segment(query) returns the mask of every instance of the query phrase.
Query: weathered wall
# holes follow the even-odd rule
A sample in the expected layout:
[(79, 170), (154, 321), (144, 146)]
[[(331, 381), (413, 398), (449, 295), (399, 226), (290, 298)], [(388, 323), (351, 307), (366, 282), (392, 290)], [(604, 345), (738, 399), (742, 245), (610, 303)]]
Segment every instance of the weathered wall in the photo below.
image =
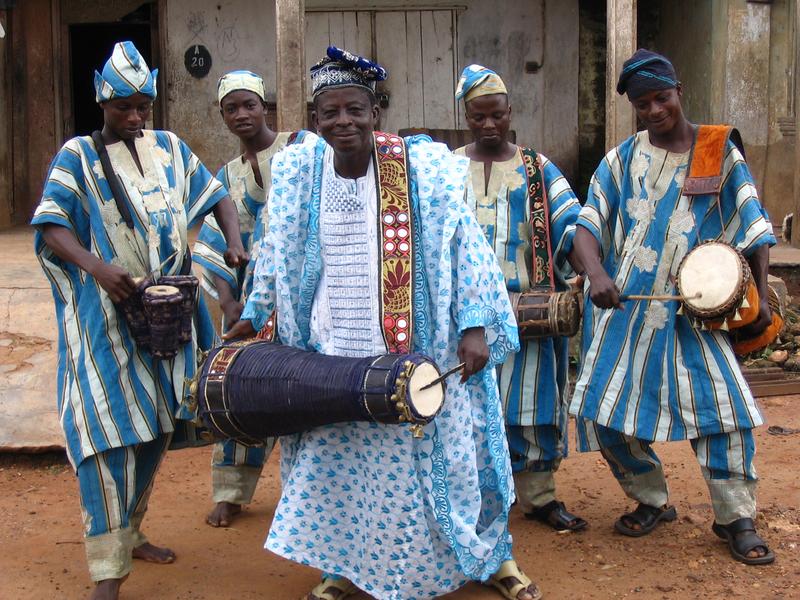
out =
[[(578, 145), (577, 92), (578, 48), (578, 1), (556, 2), (513, 0), (504, 3), (504, 11), (480, 0), (466, 0), (457, 4), (467, 9), (457, 11), (457, 47), (455, 51), (454, 78), (463, 66), (475, 61), (496, 68), (508, 82), (514, 109), (513, 126), (520, 142), (533, 145), (552, 158), (571, 176), (577, 172)], [(210, 168), (217, 168), (238, 151), (237, 141), (223, 127), (216, 103), (216, 81), (225, 71), (240, 68), (252, 69), (264, 76), (270, 101), (275, 98), (275, 41), (274, 6), (270, 3), (253, 4), (245, 0), (170, 0), (167, 5), (167, 73), (170, 128), (184, 138)], [(212, 56), (212, 68), (204, 79), (192, 78), (184, 67), (184, 52), (195, 44), (205, 44)], [(416, 8), (422, 3), (345, 0), (335, 4), (335, 10), (347, 11), (362, 8)], [(433, 0), (424, 3), (427, 10), (453, 7), (452, 3)], [(307, 0), (306, 7), (311, 10), (334, 5), (324, 0)], [(542, 66), (534, 73), (525, 73), (525, 62), (536, 62)], [(460, 106), (456, 111), (458, 127), (464, 127)], [(546, 26), (549, 35), (541, 35)]]
[[(159, 90), (168, 96), (169, 128), (183, 138), (208, 167), (215, 170), (234, 156), (239, 148), (236, 138), (229, 133), (222, 122), (217, 103), (217, 81), (224, 72), (236, 69), (249, 69), (264, 76), (269, 101), (274, 101), (276, 81), (274, 4), (269, 2), (251, 2), (247, 0), (170, 0), (167, 5), (167, 55), (165, 63), (167, 88)], [(193, 78), (184, 67), (184, 53), (197, 44), (207, 46), (212, 58), (212, 66), (207, 76), (201, 79)]]
[(10, 71), (8, 67), (10, 56), (10, 22), (8, 10), (0, 10), (0, 25), (5, 31), (5, 37), (0, 38), (0, 228), (9, 227), (12, 223), (13, 204), (12, 187), (12, 146), (11, 123), (11, 86)]

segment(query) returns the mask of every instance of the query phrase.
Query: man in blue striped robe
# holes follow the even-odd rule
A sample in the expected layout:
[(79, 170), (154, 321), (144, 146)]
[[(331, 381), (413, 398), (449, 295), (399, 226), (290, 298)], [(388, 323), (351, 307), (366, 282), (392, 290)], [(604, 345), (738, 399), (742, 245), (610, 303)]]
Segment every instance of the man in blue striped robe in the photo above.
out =
[[(239, 70), (227, 73), (218, 81), (218, 99), (222, 118), (229, 130), (240, 140), (244, 152), (221, 168), (216, 177), (227, 189), (238, 213), (242, 244), (248, 251), (261, 240), (265, 226), (266, 212), (262, 210), (265, 205), (271, 180), (271, 162), (274, 155), (292, 141), (301, 141), (304, 132), (273, 132), (266, 123), (266, 95), (263, 78), (249, 71)], [(228, 527), (243, 504), (250, 504), (267, 455), (274, 446), (274, 438), (264, 446), (250, 447), (229, 439), (215, 444), (212, 456), (212, 496), (215, 506), (207, 517), (207, 522), (214, 527)], [(245, 269), (235, 269), (228, 266), (223, 258), (227, 243), (213, 213), (206, 217), (194, 247), (194, 260), (200, 267), (201, 284), (211, 297), (218, 301), (224, 318), (222, 329), (227, 329), (238, 320), (252, 286), (252, 264)]]
[(719, 240), (734, 246), (748, 258), (762, 301), (754, 333), (771, 321), (766, 289), (769, 246), (775, 244), (771, 227), (759, 202), (751, 174), (739, 149), (729, 140), (724, 153), (721, 193), (717, 195), (686, 195), (683, 186), (697, 128), (686, 120), (679, 101), (683, 91), (670, 62), (661, 56), (641, 49), (625, 64), (617, 91), (627, 93), (640, 120), (647, 127), (609, 152), (593, 176), (587, 201), (580, 214), (574, 245), (588, 276), (589, 293), (585, 312), (582, 367), (569, 411), (578, 417), (580, 450), (601, 450), (626, 494), (640, 504), (636, 510), (621, 517), (614, 526), (624, 535), (639, 536), (649, 533), (662, 521), (674, 520), (677, 512), (668, 503), (668, 490), (662, 467), (650, 444), (655, 441), (690, 440), (709, 488), (715, 516), (714, 533), (728, 541), (733, 557), (745, 563), (762, 564), (775, 560), (772, 552), (756, 533), (753, 521), (756, 512), (753, 428), (763, 424), (762, 416), (737, 364), (728, 334), (720, 330), (699, 330), (679, 311), (680, 303), (671, 299), (620, 303), (620, 294), (676, 295), (675, 279), (680, 261), (693, 247), (706, 240)]
[[(170, 132), (143, 130), (156, 94), (156, 77), (131, 42), (118, 43), (101, 74), (95, 73), (96, 98), (104, 112), (103, 142), (122, 190), (119, 210), (92, 137), (71, 138), (54, 158), (32, 224), (37, 227), (35, 249), (53, 290), (59, 333), (58, 358), (58, 406), (68, 454), (78, 478), (90, 577), (97, 583), (92, 599), (118, 598), (120, 585), (130, 572), (132, 557), (166, 564), (176, 559), (171, 550), (150, 545), (140, 529), (155, 475), (180, 419), (193, 416), (182, 403), (186, 392), (185, 380), (195, 374), (197, 346), (211, 344), (210, 319), (197, 318), (192, 342), (184, 345), (173, 360), (159, 360), (137, 346), (116, 305), (134, 292), (138, 277), (178, 274), (187, 255), (187, 230), (213, 209), (230, 244), (225, 257), (232, 264), (241, 264), (248, 258), (241, 245), (235, 210), (223, 187), (179, 138)], [(129, 211), (132, 228), (127, 224), (124, 213)]]
[[(494, 72), (479, 65), (470, 65), (463, 70), (455, 97), (464, 100), (466, 121), (474, 136), (475, 142), (454, 152), (470, 158), (471, 187), (468, 201), (498, 259), (509, 292), (524, 292), (532, 288), (567, 290), (565, 279), (572, 273), (565, 253), (571, 246), (580, 205), (568, 183), (555, 164), (539, 153), (519, 147), (507, 140), (511, 121), (511, 109), (504, 81)], [(521, 351), (513, 355), (502, 365), (499, 378), (500, 395), (503, 401), (518, 504), (528, 518), (540, 520), (557, 530), (578, 530), (586, 527), (586, 521), (569, 513), (556, 496), (554, 473), (567, 453), (568, 403), (567, 385), (568, 341), (561, 336), (521, 342)], [(531, 227), (532, 201), (524, 153), (536, 161), (544, 189), (543, 199), (547, 204), (548, 226), (540, 233)], [(542, 239), (538, 247), (549, 255), (543, 268), (536, 269), (532, 241), (534, 235)], [(537, 281), (537, 274), (545, 276), (542, 281)]]

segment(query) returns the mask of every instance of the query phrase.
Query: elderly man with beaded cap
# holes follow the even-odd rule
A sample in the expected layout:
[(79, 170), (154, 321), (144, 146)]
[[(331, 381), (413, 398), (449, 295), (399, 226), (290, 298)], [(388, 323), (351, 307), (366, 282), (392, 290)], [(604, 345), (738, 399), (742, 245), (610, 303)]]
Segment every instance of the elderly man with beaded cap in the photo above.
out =
[[(54, 158), (32, 223), (37, 227), (35, 249), (52, 287), (59, 330), (58, 367), (58, 403), (68, 456), (77, 473), (90, 575), (97, 585), (90, 596), (95, 599), (118, 598), (120, 583), (130, 574), (132, 557), (165, 564), (176, 559), (171, 550), (150, 545), (140, 529), (159, 464), (179, 424), (192, 416), (183, 403), (187, 381), (196, 371), (197, 347), (209, 347), (214, 333), (207, 315), (198, 314), (192, 342), (185, 345), (173, 360), (159, 360), (137, 345), (115, 305), (136, 291), (135, 279), (155, 271), (156, 276), (176, 274), (188, 266), (187, 230), (212, 210), (228, 243), (224, 258), (232, 267), (248, 261), (241, 242), (236, 211), (225, 190), (184, 143), (171, 132), (143, 130), (156, 94), (156, 71), (150, 71), (132, 42), (117, 43), (101, 74), (95, 73), (96, 96), (104, 115), (104, 126), (97, 143), (89, 136), (70, 139)], [(113, 175), (101, 165), (101, 146), (105, 148)], [(115, 176), (122, 191), (116, 199), (109, 182)]]
[(306, 597), (310, 600), (341, 600), (362, 590), (379, 600), (408, 600), (441, 596), (474, 579), (492, 583), (510, 600), (532, 600), (539, 592), (512, 559), (507, 517), (513, 498), (513, 484), (494, 367), (518, 348), (516, 325), (494, 255), (464, 200), (468, 183), (468, 162), (425, 136), (406, 138), (374, 130), (379, 112), (373, 89), (386, 73), (380, 66), (336, 48), (329, 48), (327, 57), (312, 68), (314, 124), (321, 137), (309, 135), (305, 143), (289, 146), (273, 159), (268, 229), (258, 254), (253, 287), (240, 320), (226, 336), (252, 335), (278, 310), (277, 330), (283, 344), (339, 356), (365, 356), (414, 350), (431, 356), (443, 370), (465, 362), (462, 380), (449, 382), (442, 412), (415, 438), (406, 426), (359, 423), (329, 425), (281, 439), (283, 491), (265, 546), (272, 552), (325, 572), (322, 582)]
[(636, 510), (620, 517), (615, 526), (620, 533), (638, 537), (650, 533), (662, 522), (676, 519), (676, 509), (668, 504), (668, 489), (662, 466), (651, 446), (654, 441), (690, 440), (710, 492), (714, 514), (713, 533), (727, 541), (733, 558), (748, 564), (772, 563), (774, 555), (755, 530), (756, 503), (753, 429), (764, 421), (737, 363), (728, 333), (719, 329), (701, 329), (679, 310), (680, 302), (660, 299), (622, 304), (620, 294), (674, 295), (678, 265), (691, 249), (709, 239), (735, 246), (749, 261), (761, 300), (757, 319), (748, 334), (757, 334), (771, 323), (766, 284), (769, 246), (776, 243), (743, 155), (729, 127), (694, 125), (685, 118), (681, 105), (682, 87), (668, 58), (640, 49), (625, 63), (616, 91), (627, 94), (644, 128), (608, 153), (591, 180), (587, 201), (579, 216), (574, 248), (586, 270), (588, 290), (584, 320), (583, 361), (569, 411), (577, 417), (580, 450), (600, 450), (626, 494), (638, 503)]
[[(242, 243), (245, 249), (258, 248), (266, 223), (264, 210), (271, 181), (271, 162), (273, 157), (289, 143), (302, 140), (304, 132), (273, 132), (266, 123), (266, 94), (263, 78), (249, 71), (237, 70), (223, 75), (218, 82), (218, 99), (222, 118), (227, 127), (239, 140), (245, 152), (226, 164), (217, 174), (217, 179), (226, 187), (237, 209)], [(215, 527), (228, 527), (243, 504), (250, 504), (267, 455), (274, 446), (274, 439), (260, 447), (245, 446), (233, 440), (216, 443), (212, 456), (212, 496), (215, 506), (207, 517), (207, 523)], [(223, 315), (222, 329), (226, 330), (237, 321), (252, 286), (252, 263), (245, 269), (233, 269), (224, 262), (225, 238), (213, 214), (208, 214), (194, 247), (195, 262), (200, 266), (201, 284), (211, 297), (218, 301)]]
[[(471, 192), (468, 201), (499, 261), (508, 291), (517, 293), (535, 289), (554, 292), (567, 289), (566, 279), (572, 273), (568, 259), (580, 206), (568, 183), (557, 167), (542, 154), (507, 141), (512, 112), (506, 87), (498, 73), (479, 65), (470, 65), (463, 70), (455, 96), (464, 101), (466, 121), (474, 136), (474, 142), (455, 151), (470, 158)], [(538, 340), (523, 341), (521, 349), (502, 365), (499, 376), (500, 395), (503, 402), (517, 501), (527, 518), (539, 520), (560, 531), (576, 531), (586, 527), (586, 521), (568, 512), (563, 503), (556, 499), (554, 474), (567, 452), (568, 402), (567, 382), (568, 360), (567, 338), (551, 337)]]

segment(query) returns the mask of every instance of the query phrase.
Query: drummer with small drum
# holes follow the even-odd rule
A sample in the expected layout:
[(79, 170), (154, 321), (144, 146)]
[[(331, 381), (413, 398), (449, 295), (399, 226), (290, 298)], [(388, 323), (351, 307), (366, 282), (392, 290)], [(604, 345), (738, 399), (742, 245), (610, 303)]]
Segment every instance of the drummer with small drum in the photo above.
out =
[[(500, 395), (503, 403), (518, 505), (527, 518), (541, 521), (559, 532), (583, 530), (588, 522), (566, 510), (564, 503), (557, 500), (554, 474), (567, 452), (568, 410), (568, 334), (576, 334), (580, 320), (580, 304), (576, 295), (569, 292), (566, 279), (572, 272), (567, 255), (570, 249), (580, 205), (569, 184), (556, 165), (542, 154), (510, 142), (511, 108), (505, 84), (497, 73), (481, 65), (470, 65), (463, 70), (455, 96), (464, 101), (466, 123), (474, 135), (474, 142), (455, 151), (470, 158), (471, 187), (467, 199), (499, 261), (520, 327), (521, 349), (506, 360), (499, 371)], [(572, 331), (557, 331), (562, 322)]]
[[(755, 450), (753, 431), (764, 420), (736, 360), (731, 329), (737, 328), (737, 344), (755, 338), (774, 339), (781, 322), (770, 313), (767, 279), (769, 246), (776, 244), (768, 219), (762, 207), (735, 130), (724, 126), (696, 126), (685, 118), (681, 104), (683, 89), (668, 58), (640, 49), (624, 65), (616, 91), (627, 95), (645, 128), (609, 152), (592, 177), (587, 201), (580, 214), (573, 246), (586, 270), (588, 291), (584, 320), (583, 361), (569, 411), (577, 417), (580, 450), (600, 450), (626, 494), (639, 505), (619, 518), (614, 527), (624, 535), (638, 537), (651, 533), (660, 523), (676, 519), (676, 508), (670, 505), (663, 467), (650, 445), (657, 441), (690, 440), (710, 492), (714, 515), (713, 532), (727, 543), (733, 558), (747, 564), (772, 563), (774, 554), (755, 530), (757, 476), (753, 461)], [(736, 288), (744, 291), (732, 302), (728, 297)], [(723, 267), (731, 277), (715, 277)], [(737, 254), (744, 257), (737, 269)]]

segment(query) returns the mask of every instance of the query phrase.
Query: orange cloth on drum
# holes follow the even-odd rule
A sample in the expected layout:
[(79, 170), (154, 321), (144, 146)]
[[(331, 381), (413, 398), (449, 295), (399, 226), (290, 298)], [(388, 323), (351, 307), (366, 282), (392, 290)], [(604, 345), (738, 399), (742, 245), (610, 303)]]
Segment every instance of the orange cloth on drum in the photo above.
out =
[(700, 125), (698, 130), (689, 172), (689, 177), (712, 177), (721, 175), (727, 142), (732, 127), (725, 125)]
[(772, 323), (759, 335), (754, 338), (739, 341), (735, 341), (733, 345), (734, 352), (738, 355), (743, 356), (752, 352), (765, 348), (775, 340), (782, 330), (784, 326), (784, 320), (778, 313), (773, 311), (772, 316)]

